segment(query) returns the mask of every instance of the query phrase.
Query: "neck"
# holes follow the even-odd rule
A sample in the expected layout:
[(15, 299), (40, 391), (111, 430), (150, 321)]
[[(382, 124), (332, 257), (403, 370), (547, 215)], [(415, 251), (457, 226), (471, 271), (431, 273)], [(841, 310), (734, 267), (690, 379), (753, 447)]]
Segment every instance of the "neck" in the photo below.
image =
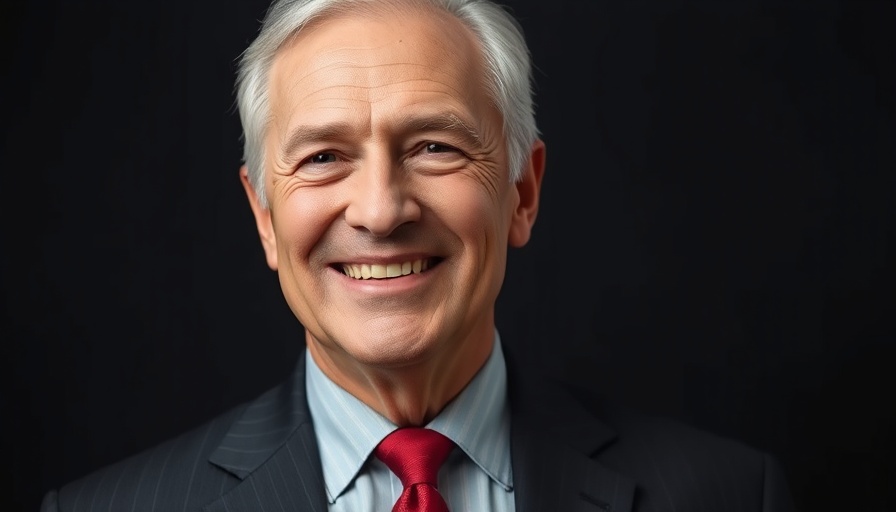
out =
[(491, 353), (494, 340), (494, 327), (486, 334), (482, 332), (470, 335), (456, 343), (446, 343), (443, 349), (406, 364), (378, 365), (365, 364), (356, 360), (344, 351), (325, 346), (306, 332), (306, 340), (311, 357), (325, 375), (335, 383), (398, 426), (423, 426), (433, 419), (448, 403), (462, 391), (484, 364)]

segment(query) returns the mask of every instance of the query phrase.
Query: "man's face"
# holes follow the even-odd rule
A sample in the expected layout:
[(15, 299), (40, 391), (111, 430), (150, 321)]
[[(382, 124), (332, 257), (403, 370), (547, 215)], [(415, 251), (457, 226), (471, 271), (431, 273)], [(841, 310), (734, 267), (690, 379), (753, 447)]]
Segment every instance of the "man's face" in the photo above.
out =
[(328, 19), (306, 28), (279, 51), (270, 75), (271, 120), (265, 139), (268, 210), (261, 209), (249, 189), (269, 265), (278, 271), (284, 296), (307, 332), (309, 344), (368, 365), (398, 366), (492, 344), (493, 307), (503, 279), (507, 247), (526, 244), (535, 214), (541, 172), (530, 168), (521, 184), (510, 183), (501, 116), (485, 93), (483, 60), (472, 34), (451, 17), (401, 10), (381, 17), (344, 16)]

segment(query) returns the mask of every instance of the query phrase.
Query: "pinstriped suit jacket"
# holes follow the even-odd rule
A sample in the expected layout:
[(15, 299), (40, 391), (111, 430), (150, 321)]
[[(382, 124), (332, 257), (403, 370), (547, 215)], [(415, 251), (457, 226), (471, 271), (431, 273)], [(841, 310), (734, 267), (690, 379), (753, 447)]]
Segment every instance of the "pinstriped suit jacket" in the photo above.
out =
[[(535, 378), (517, 366), (505, 343), (512, 414), (511, 453), (517, 511), (624, 512), (642, 511), (717, 512), (740, 511), (790, 512), (792, 504), (785, 480), (773, 458), (749, 447), (670, 421), (645, 417), (610, 407)], [(41, 507), (42, 512), (97, 511), (198, 511), (211, 512), (266, 511), (325, 512), (327, 508), (319, 454), (305, 395), (304, 363), (302, 359), (286, 383), (188, 433), (46, 494)]]

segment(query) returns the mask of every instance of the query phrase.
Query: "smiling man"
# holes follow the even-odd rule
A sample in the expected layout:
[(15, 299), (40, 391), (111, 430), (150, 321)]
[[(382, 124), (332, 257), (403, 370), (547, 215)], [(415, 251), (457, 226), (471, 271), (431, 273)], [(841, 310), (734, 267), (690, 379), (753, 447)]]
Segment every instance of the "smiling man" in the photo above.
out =
[(305, 27), (279, 49), (269, 71), (269, 119), (261, 145), (267, 158), (263, 173), (250, 179), (248, 167), (242, 173), (270, 267), (278, 272), (287, 302), (306, 329), (307, 348), (313, 360), (328, 378), (397, 425), (424, 425), (467, 385), (491, 353), (495, 335), (493, 307), (502, 282), (507, 247), (526, 244), (535, 215), (544, 159), (544, 144), (532, 139), (516, 180), (510, 180), (502, 117), (481, 78), (489, 75), (474, 33), (447, 12), (431, 8), (369, 6), (364, 12), (335, 13)]
[(305, 331), (306, 352), (285, 384), (189, 433), (46, 495), (43, 510), (368, 511), (473, 511), (788, 510), (789, 496), (777, 466), (768, 456), (743, 445), (673, 423), (622, 412), (538, 379), (537, 370), (522, 369), (512, 358), (512, 340), (501, 340), (495, 328), (494, 307), (503, 281), (508, 248), (526, 245), (535, 221), (545, 162), (545, 145), (537, 136), (532, 107), (528, 50), (517, 24), (499, 5), (477, 0), (303, 0), (275, 2), (240, 65), (238, 100), (245, 136), (245, 165), (239, 169), (269, 267), (278, 273), (284, 296)]

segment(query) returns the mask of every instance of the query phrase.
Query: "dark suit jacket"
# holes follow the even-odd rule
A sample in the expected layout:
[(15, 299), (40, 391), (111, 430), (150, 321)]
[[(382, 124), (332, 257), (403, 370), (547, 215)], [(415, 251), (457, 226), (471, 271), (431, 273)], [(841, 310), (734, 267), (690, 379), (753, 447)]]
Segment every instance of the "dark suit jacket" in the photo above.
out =
[[(582, 512), (677, 511), (681, 512), (788, 511), (792, 506), (786, 483), (776, 463), (767, 455), (746, 446), (670, 421), (646, 417), (609, 407), (594, 399), (578, 396), (520, 369), (506, 347), (512, 415), (511, 450), (516, 511)], [(248, 404), (236, 408), (193, 431), (46, 494), (41, 508), (42, 512), (97, 511), (254, 511), (327, 511), (319, 453), (305, 394), (304, 359), (300, 360), (289, 380)]]

